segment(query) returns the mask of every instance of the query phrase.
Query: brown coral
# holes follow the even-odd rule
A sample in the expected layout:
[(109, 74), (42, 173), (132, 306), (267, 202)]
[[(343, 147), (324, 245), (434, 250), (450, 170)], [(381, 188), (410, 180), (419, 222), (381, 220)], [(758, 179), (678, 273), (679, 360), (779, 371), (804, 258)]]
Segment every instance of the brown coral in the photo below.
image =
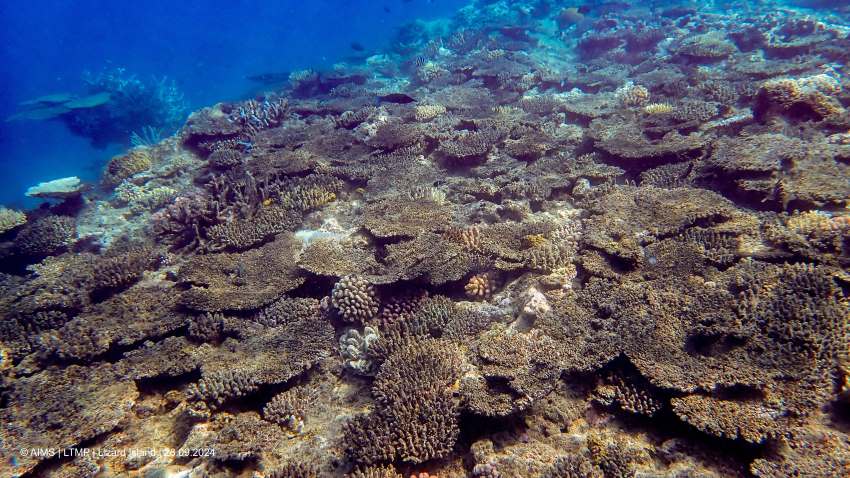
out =
[(491, 274), (485, 273), (472, 276), (464, 287), (467, 296), (474, 300), (485, 300), (490, 298), (495, 291), (497, 285), (496, 282), (496, 278)]
[(108, 186), (113, 187), (119, 184), (125, 179), (138, 173), (148, 170), (152, 166), (153, 162), (148, 149), (144, 148), (135, 148), (126, 154), (113, 157), (107, 165), (103, 175), (103, 182)]
[(364, 278), (359, 276), (345, 276), (338, 281), (332, 290), (331, 301), (341, 318), (349, 322), (364, 322), (374, 317), (378, 312), (380, 304), (375, 287)]
[(195, 256), (182, 265), (178, 274), (178, 280), (189, 288), (181, 293), (181, 303), (190, 308), (201, 311), (239, 310), (256, 309), (270, 303), (281, 296), (287, 291), (298, 287), (304, 280), (297, 275), (294, 260), (296, 243), (290, 238), (282, 238), (259, 248), (237, 254), (224, 253)]

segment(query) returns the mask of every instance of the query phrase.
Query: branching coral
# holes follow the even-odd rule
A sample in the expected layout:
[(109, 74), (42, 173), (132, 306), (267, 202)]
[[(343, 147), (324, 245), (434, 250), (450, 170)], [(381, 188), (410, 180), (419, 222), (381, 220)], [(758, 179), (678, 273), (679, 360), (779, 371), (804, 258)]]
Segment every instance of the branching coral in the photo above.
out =
[(305, 424), (306, 412), (311, 398), (309, 393), (302, 387), (298, 387), (275, 395), (263, 408), (263, 418), (278, 424), (284, 426), (297, 433), (302, 433)]
[(375, 287), (364, 278), (359, 276), (345, 276), (338, 281), (332, 290), (331, 301), (341, 318), (348, 322), (364, 322), (374, 317), (378, 312), (380, 302)]
[(16, 237), (14, 242), (16, 249), (25, 255), (36, 257), (55, 254), (65, 249), (74, 242), (76, 234), (76, 227), (74, 218), (67, 216), (58, 216), (52, 215), (36, 219), (25, 226)]
[(399, 460), (414, 463), (419, 463), (444, 456), (450, 452), (458, 436), (458, 413), (450, 388), (460, 375), (461, 359), (457, 350), (448, 344), (432, 340), (412, 344), (391, 355), (384, 363), (376, 377), (373, 392), (378, 408), (370, 414), (358, 416), (345, 425), (345, 438), (347, 453), (358, 462), (369, 464), (381, 461)]
[(21, 212), (3, 207), (0, 207), (0, 234), (4, 233), (20, 226), (27, 222), (27, 218), (25, 214)]

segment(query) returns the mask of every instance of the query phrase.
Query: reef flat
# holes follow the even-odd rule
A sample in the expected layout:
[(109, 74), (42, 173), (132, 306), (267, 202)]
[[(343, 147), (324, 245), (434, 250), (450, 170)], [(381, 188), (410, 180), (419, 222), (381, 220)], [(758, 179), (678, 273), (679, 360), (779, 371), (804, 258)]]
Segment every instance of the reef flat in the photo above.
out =
[(611, 3), (580, 9), (546, 1), (475, 1), (451, 19), (414, 23), (401, 31), (389, 50), (326, 72), (296, 71), (283, 88), (247, 101), (220, 103), (194, 112), (176, 135), (112, 158), (97, 185), (37, 189), (54, 203), (33, 211), (0, 210), (0, 477), (242, 477), (461, 478), (850, 476), (850, 299), (850, 16), (839, 11), (804, 12), (769, 1), (734, 10), (687, 4), (653, 8)]

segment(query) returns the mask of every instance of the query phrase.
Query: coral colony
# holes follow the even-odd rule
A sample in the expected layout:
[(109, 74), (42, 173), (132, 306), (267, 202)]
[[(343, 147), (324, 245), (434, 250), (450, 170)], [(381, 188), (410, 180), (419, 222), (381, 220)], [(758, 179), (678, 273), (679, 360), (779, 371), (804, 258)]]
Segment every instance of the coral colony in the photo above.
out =
[[(216, 104), (195, 112), (175, 135), (159, 139), (182, 100), (167, 82), (149, 86), (119, 72), (90, 79), (107, 97), (42, 99), (33, 109), (55, 108), (75, 131), (99, 144), (136, 130), (135, 147), (108, 162), (99, 185), (63, 192), (37, 188), (53, 204), (30, 212), (0, 208), (0, 355), (0, 477), (77, 476), (444, 478), (681, 477), (834, 477), (850, 475), (850, 378), (848, 320), (850, 281), (850, 31), (846, 14), (824, 11), (819, 18), (765, 2), (727, 11), (692, 5), (647, 8), (616, 3), (567, 8), (555, 1), (476, 1), (448, 21), (411, 24), (385, 52), (324, 72), (293, 72), (284, 87), (252, 100)], [(136, 124), (120, 123), (140, 111), (152, 113)]]

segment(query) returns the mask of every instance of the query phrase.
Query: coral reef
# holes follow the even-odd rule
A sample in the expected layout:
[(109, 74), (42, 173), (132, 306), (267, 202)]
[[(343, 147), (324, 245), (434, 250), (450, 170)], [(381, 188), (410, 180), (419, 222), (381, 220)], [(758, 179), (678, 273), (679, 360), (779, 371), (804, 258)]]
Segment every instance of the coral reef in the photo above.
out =
[[(318, 70), (279, 74), (280, 88), (252, 99), (220, 103), (195, 112), (174, 136), (160, 139), (158, 127), (137, 130), (137, 146), (109, 161), (100, 188), (81, 188), (78, 201), (46, 204), (33, 211), (0, 210), (0, 442), (0, 476), (241, 476), (395, 478), (403, 477), (846, 476), (848, 471), (850, 176), (847, 10), (810, 10), (763, 1), (732, 9), (727, 2), (595, 2), (574, 6), (548, 1), (473, 0), (452, 18), (415, 22), (398, 30), (390, 49)], [(61, 96), (36, 99), (21, 115), (91, 114), (115, 99)], [(175, 457), (21, 456), (19, 449), (174, 449)], [(111, 89), (137, 87), (118, 74)]]

